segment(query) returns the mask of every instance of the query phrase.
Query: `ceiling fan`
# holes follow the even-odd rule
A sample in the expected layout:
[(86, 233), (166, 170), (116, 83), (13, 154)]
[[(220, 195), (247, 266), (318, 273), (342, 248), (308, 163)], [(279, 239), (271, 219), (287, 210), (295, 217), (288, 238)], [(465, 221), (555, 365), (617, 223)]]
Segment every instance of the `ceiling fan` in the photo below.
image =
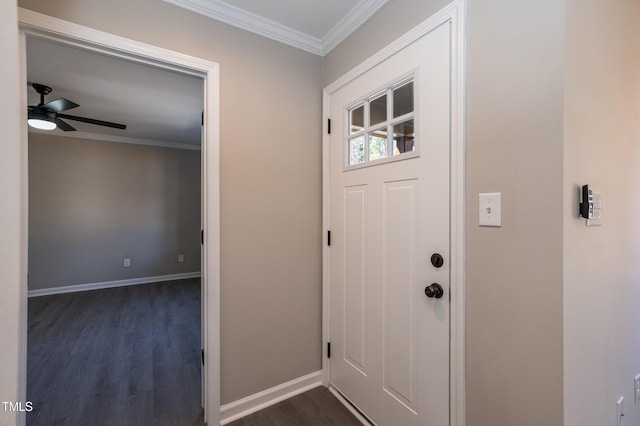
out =
[(120, 129), (126, 129), (126, 125), (105, 121), (66, 114), (61, 112), (80, 106), (79, 105), (65, 98), (61, 98), (45, 103), (44, 100), (45, 95), (51, 93), (52, 89), (48, 86), (42, 84), (34, 83), (31, 85), (40, 96), (40, 103), (35, 106), (28, 106), (28, 124), (35, 128), (43, 130), (52, 130), (57, 127), (64, 131), (73, 131), (77, 130), (61, 118), (97, 125)]

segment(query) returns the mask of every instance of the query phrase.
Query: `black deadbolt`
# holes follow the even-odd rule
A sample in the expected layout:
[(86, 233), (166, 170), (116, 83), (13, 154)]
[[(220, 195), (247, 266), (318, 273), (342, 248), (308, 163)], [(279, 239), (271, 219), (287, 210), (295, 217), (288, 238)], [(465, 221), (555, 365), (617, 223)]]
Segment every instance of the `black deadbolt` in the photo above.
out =
[(439, 268), (443, 266), (444, 262), (444, 260), (441, 254), (437, 253), (434, 253), (431, 257), (431, 262), (434, 267)]

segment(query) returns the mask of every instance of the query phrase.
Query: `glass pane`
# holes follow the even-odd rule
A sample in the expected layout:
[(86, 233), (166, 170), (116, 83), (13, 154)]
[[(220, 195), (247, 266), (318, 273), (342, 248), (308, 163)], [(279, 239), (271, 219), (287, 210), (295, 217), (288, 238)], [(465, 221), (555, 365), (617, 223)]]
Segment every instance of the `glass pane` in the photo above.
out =
[(371, 100), (369, 105), (370, 111), (370, 121), (369, 126), (374, 126), (387, 120), (387, 96), (386, 94), (373, 100)]
[(369, 160), (371, 161), (387, 157), (387, 138), (386, 131), (381, 130), (370, 133), (369, 135)]
[(349, 165), (359, 164), (364, 162), (364, 136), (360, 136), (349, 140)]
[(349, 120), (349, 135), (357, 132), (363, 130), (364, 126), (364, 105), (362, 105), (356, 108), (355, 108), (350, 111)]
[(414, 120), (412, 119), (393, 126), (393, 155), (398, 155), (407, 152), (411, 152), (415, 150), (414, 127)]
[(411, 81), (393, 91), (393, 114), (394, 118), (398, 117), (411, 112), (414, 110), (413, 99), (413, 81)]

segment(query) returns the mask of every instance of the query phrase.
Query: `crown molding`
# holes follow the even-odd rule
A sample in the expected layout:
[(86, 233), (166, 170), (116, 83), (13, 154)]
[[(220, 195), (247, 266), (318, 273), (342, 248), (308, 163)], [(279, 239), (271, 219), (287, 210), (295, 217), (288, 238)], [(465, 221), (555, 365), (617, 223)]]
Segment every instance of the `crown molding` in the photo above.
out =
[(327, 54), (344, 40), (375, 14), (381, 8), (386, 4), (388, 0), (362, 0), (346, 15), (326, 34), (322, 40), (322, 56)]
[(358, 28), (385, 4), (389, 0), (362, 0), (345, 16), (321, 39), (309, 35), (227, 3), (222, 0), (163, 0), (163, 1), (222, 22), (262, 36), (300, 49), (317, 55), (323, 56), (335, 47)]
[(152, 146), (166, 148), (201, 151), (201, 146), (197, 145), (182, 143), (136, 138), (110, 135), (98, 134), (86, 132), (78, 132), (52, 133), (49, 131), (38, 130), (29, 128), (29, 133), (36, 133), (51, 136), (55, 136), (75, 138), (110, 142), (130, 144)]
[(245, 30), (298, 48), (318, 55), (322, 55), (321, 44), (320, 40), (286, 26), (234, 6), (228, 4), (220, 0), (163, 0), (166, 2)]

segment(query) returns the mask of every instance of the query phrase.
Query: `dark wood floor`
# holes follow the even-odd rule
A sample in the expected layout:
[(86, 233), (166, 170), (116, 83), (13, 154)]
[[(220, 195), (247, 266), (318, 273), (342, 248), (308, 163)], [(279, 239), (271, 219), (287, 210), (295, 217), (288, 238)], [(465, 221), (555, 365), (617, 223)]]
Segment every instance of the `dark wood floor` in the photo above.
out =
[[(27, 399), (33, 403), (34, 410), (27, 414), (27, 426), (143, 425), (198, 426), (204, 425), (200, 403), (200, 279), (192, 279), (32, 298), (29, 301), (27, 384)], [(229, 426), (358, 426), (362, 424), (325, 388), (319, 387), (234, 422)]]
[(27, 425), (67, 426), (82, 425), (202, 425), (200, 367), (200, 279), (192, 279), (32, 298), (29, 301), (27, 380), (27, 399), (33, 403), (34, 410), (27, 414)]
[(326, 387), (318, 387), (243, 418), (228, 424), (228, 426), (325, 426), (329, 425), (344, 426), (362, 426), (362, 423), (355, 418), (334, 396)]

